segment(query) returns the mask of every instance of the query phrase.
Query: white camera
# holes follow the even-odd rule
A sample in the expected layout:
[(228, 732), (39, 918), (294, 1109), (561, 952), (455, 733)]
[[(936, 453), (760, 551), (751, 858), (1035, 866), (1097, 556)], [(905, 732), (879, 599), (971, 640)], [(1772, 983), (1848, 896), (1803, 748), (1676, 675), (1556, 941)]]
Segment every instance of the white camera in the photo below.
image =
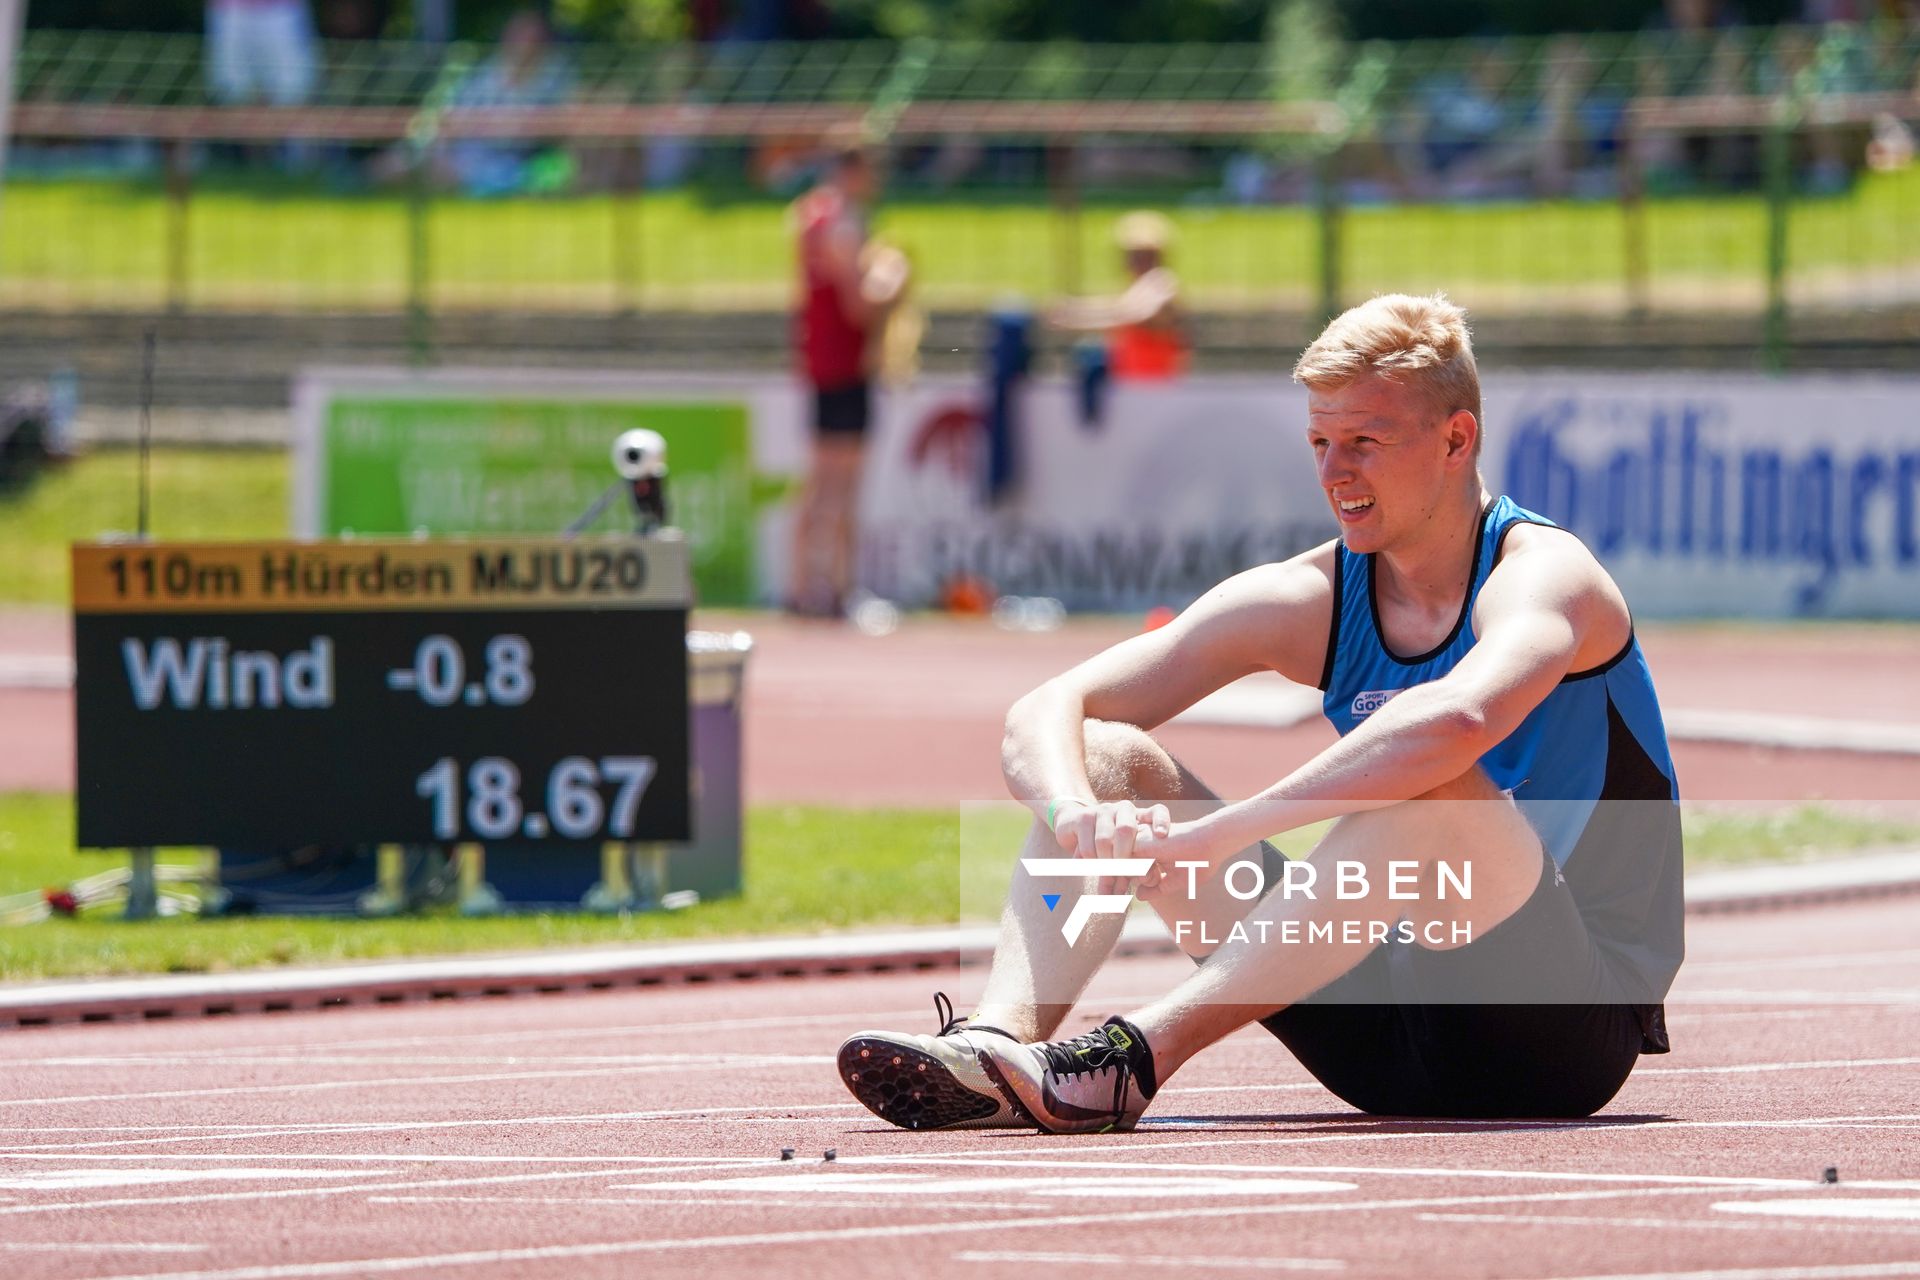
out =
[(615, 441), (612, 450), (612, 459), (615, 470), (624, 480), (633, 481), (664, 477), (667, 473), (667, 447), (664, 438), (656, 432), (645, 429), (634, 429), (622, 433)]

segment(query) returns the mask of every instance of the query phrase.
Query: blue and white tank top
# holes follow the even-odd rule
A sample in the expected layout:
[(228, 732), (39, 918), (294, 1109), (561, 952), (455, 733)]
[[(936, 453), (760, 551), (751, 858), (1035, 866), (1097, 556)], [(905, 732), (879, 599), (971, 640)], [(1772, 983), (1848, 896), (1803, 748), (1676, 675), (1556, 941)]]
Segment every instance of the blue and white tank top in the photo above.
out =
[[(1596, 667), (1568, 674), (1516, 729), (1481, 757), (1480, 765), (1526, 814), (1571, 890), (1592, 935), (1619, 963), (1639, 1003), (1661, 1000), (1682, 955), (1681, 844), (1677, 785), (1654, 683), (1636, 636), (1631, 635), (1620, 652)], [(1468, 589), (1453, 629), (1441, 643), (1422, 654), (1393, 653), (1383, 639), (1375, 594), (1374, 557), (1338, 545), (1333, 616), (1321, 685), (1324, 714), (1343, 736), (1398, 693), (1445, 676), (1475, 644), (1471, 615), (1477, 596), (1499, 560), (1506, 535), (1517, 524), (1557, 525), (1502, 496), (1488, 505), (1481, 515)]]

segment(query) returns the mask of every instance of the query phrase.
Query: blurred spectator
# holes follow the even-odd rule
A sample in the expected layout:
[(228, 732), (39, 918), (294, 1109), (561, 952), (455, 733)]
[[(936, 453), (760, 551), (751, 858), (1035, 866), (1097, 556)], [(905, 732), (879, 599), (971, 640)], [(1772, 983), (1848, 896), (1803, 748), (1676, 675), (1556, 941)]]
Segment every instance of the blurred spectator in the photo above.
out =
[[(508, 20), (495, 53), (469, 75), (452, 96), (451, 110), (519, 108), (558, 105), (567, 101), (572, 91), (572, 75), (566, 61), (556, 48), (546, 19), (535, 9), (521, 9)], [(435, 166), (468, 194), (482, 196), (546, 190), (566, 185), (567, 161), (537, 144), (503, 140), (462, 140), (448, 145)]]
[(320, 34), (326, 39), (359, 40), (374, 40), (380, 37), (387, 21), (388, 0), (318, 0), (315, 15)]
[(812, 393), (813, 446), (810, 470), (797, 512), (788, 608), (806, 616), (838, 616), (846, 607), (852, 584), (857, 507), (866, 438), (872, 417), (872, 376), (878, 337), (906, 289), (910, 269), (904, 254), (869, 241), (868, 210), (881, 188), (878, 158), (852, 133), (834, 138), (820, 182), (792, 206), (800, 288), (794, 335), (801, 370)]
[(1115, 235), (1131, 282), (1118, 297), (1068, 300), (1048, 313), (1050, 324), (1070, 331), (1107, 333), (1109, 345), (1108, 364), (1113, 378), (1132, 380), (1164, 380), (1184, 374), (1190, 360), (1179, 305), (1179, 281), (1166, 260), (1174, 237), (1172, 222), (1157, 212), (1137, 211), (1120, 218)]
[(1513, 69), (1501, 49), (1493, 48), (1480, 53), (1464, 66), (1448, 67), (1427, 77), (1414, 88), (1415, 122), (1398, 150), (1419, 198), (1483, 198), (1522, 194), (1545, 158), (1540, 140), (1557, 126), (1552, 119), (1511, 96)]
[(236, 104), (263, 102), (283, 106), (307, 102), (317, 79), (317, 52), (313, 19), (306, 0), (208, 0), (206, 11), (207, 71), (210, 95), (219, 103)]
[[(552, 33), (544, 17), (534, 9), (520, 9), (508, 19), (494, 54), (466, 75), (448, 100), (449, 116), (464, 110), (496, 111), (565, 104), (572, 96), (573, 78), (567, 61), (554, 47)], [(431, 172), (437, 182), (455, 185), (468, 195), (485, 197), (520, 193), (544, 193), (569, 187), (578, 168), (567, 152), (529, 140), (468, 138), (436, 145), (431, 154)], [(378, 181), (397, 181), (411, 171), (416, 157), (409, 143), (388, 149), (371, 168)]]

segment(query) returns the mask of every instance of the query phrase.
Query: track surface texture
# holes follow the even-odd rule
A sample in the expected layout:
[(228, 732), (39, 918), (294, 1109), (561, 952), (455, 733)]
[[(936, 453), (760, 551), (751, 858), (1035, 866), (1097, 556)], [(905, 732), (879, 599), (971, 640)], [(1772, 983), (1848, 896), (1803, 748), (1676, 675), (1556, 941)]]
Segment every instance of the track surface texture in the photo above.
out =
[[(1674, 1053), (1645, 1059), (1614, 1102), (1590, 1122), (1446, 1122), (1364, 1117), (1319, 1088), (1266, 1033), (1250, 1028), (1201, 1055), (1172, 1081), (1135, 1134), (1068, 1139), (1005, 1131), (910, 1133), (888, 1128), (851, 1103), (832, 1066), (839, 1040), (864, 1026), (929, 1030), (936, 986), (967, 1000), (982, 979), (978, 970), (802, 980), (125, 1026), (75, 1026), (0, 1035), (0, 1274), (18, 1280), (140, 1276), (226, 1280), (403, 1275), (474, 1277), (1030, 1275), (1115, 1263), (1131, 1276), (1252, 1273), (1509, 1278), (1679, 1275), (1720, 1280), (1829, 1280), (1920, 1274), (1920, 952), (1911, 939), (1912, 903), (1896, 900), (1692, 921), (1689, 957), (1669, 1006)], [(1110, 964), (1067, 1031), (1158, 991), (1188, 971), (1181, 959), (1140, 958)]]

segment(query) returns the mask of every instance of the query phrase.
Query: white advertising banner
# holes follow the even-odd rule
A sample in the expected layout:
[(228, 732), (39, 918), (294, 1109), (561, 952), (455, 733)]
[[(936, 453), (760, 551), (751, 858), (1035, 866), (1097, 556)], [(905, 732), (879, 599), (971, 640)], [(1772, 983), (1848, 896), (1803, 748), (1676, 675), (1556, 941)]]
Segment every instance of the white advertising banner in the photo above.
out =
[[(1573, 529), (1604, 560), (1641, 616), (1920, 617), (1920, 380), (1884, 377), (1770, 379), (1758, 376), (1556, 372), (1487, 378), (1484, 474), (1489, 488)], [(1335, 534), (1304, 440), (1305, 392), (1279, 378), (1196, 378), (1167, 386), (1113, 388), (1096, 423), (1083, 421), (1076, 387), (1038, 382), (1019, 401), (1019, 481), (990, 507), (979, 479), (981, 389), (967, 382), (929, 383), (891, 399), (869, 477), (863, 569), (872, 589), (909, 602), (929, 599), (950, 573), (975, 573), (1003, 593), (1056, 595), (1076, 609), (1182, 605), (1228, 573), (1313, 546)]]
[(1920, 379), (1581, 373), (1489, 379), (1485, 390), (1490, 432), (1485, 469), (1488, 485), (1577, 532), (1611, 570), (1636, 610), (1647, 615), (1917, 617), (1920, 609)]
[[(1640, 616), (1920, 617), (1920, 379), (1567, 372), (1487, 377), (1484, 472), (1488, 487), (1575, 530), (1610, 568)], [(989, 393), (983, 378), (932, 378), (880, 395), (863, 489), (860, 576), (865, 588), (911, 607), (931, 603), (957, 574), (978, 577), (1000, 594), (1052, 596), (1085, 611), (1181, 606), (1232, 572), (1297, 553), (1335, 535), (1305, 444), (1305, 393), (1281, 376), (1219, 376), (1149, 386), (1113, 384), (1093, 407), (1068, 380), (1034, 379), (1013, 401), (1011, 481), (989, 497)], [(665, 433), (711, 581), (742, 585), (708, 597), (783, 599), (793, 492), (808, 452), (807, 395), (787, 376), (670, 378), (490, 370), (419, 376), (356, 369), (302, 379), (297, 531), (319, 533), (331, 507), (370, 501), (388, 454), (328, 456), (324, 424), (345, 413), (387, 412), (402, 435), (414, 429), (393, 402), (461, 397), (531, 410), (548, 400), (599, 406), (592, 428), (610, 438), (625, 426), (653, 422)], [(551, 532), (554, 514), (599, 485), (597, 434), (562, 502), (526, 531)], [(390, 446), (412, 471), (399, 493), (435, 491), (415, 470), (453, 464), (422, 447)], [(707, 472), (730, 478), (726, 502), (706, 501)], [(410, 510), (384, 517), (400, 532), (431, 523)], [(476, 443), (490, 431), (487, 414), (469, 414)], [(721, 446), (704, 438), (723, 429), (744, 435)]]
[(1054, 596), (1074, 609), (1131, 609), (1184, 604), (1239, 569), (1296, 554), (1333, 536), (1335, 526), (1318, 491), (1304, 439), (1304, 398), (1290, 384), (1272, 379), (1205, 378), (1154, 386), (1121, 385), (1108, 393), (1097, 417), (1082, 416), (1077, 387), (1064, 381), (1034, 382), (1016, 402), (1014, 428), (1015, 478), (995, 502), (984, 496), (985, 435), (978, 382), (927, 383), (888, 398), (884, 431), (874, 450), (863, 515), (862, 574), (871, 590), (906, 601), (929, 600), (952, 574), (976, 575), (1002, 594)]

